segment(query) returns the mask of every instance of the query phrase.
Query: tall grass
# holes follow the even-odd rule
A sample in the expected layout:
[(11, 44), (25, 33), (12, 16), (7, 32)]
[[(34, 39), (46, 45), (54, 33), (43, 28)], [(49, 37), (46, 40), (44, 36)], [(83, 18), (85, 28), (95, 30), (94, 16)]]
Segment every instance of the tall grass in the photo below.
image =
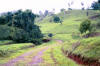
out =
[(6, 57), (10, 55), (12, 54), (10, 53), (14, 53), (19, 50), (24, 49), (35, 46), (31, 43), (22, 43), (20, 44), (16, 44), (6, 45), (0, 46), (0, 57)]

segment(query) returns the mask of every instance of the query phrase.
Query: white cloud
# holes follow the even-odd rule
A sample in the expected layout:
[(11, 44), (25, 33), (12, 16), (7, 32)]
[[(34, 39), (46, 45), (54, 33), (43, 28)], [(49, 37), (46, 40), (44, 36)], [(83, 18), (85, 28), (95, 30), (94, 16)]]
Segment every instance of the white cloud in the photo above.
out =
[[(56, 12), (59, 12), (59, 9), (64, 8), (68, 9), (66, 8), (68, 8), (67, 2), (74, 1), (74, 3), (72, 7), (73, 8), (81, 8), (80, 5), (81, 7), (80, 2), (81, 1), (85, 2), (85, 7), (87, 7), (87, 5), (91, 6), (89, 5), (94, 1), (96, 0), (0, 0), (0, 12), (11, 11), (21, 9), (25, 10), (26, 9), (31, 9), (36, 13), (40, 11), (38, 10), (42, 10), (43, 11), (47, 9), (48, 10), (53, 10), (51, 9), (55, 8)], [(87, 2), (88, 4), (86, 4)]]

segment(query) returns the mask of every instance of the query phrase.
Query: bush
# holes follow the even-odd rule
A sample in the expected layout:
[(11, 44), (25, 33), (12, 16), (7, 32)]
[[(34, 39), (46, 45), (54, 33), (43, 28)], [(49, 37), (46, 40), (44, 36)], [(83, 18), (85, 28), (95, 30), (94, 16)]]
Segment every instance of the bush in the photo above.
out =
[(5, 25), (0, 25), (0, 40), (9, 40), (10, 38), (11, 28)]
[(91, 7), (95, 10), (100, 10), (100, 1), (98, 0), (98, 2), (96, 2), (92, 3), (92, 6)]
[(23, 30), (24, 29), (18, 29), (18, 28), (14, 30), (11, 35), (13, 41), (18, 42), (27, 42), (29, 38), (28, 33)]
[(42, 39), (33, 39), (32, 42), (36, 45), (38, 45), (42, 43)]
[[(32, 12), (31, 10), (27, 10), (23, 11), (21, 10), (19, 10), (15, 12), (11, 12), (5, 13), (5, 14), (0, 16), (0, 24), (7, 25), (7, 27), (4, 26), (0, 28), (1, 32), (0, 30), (1, 35), (0, 33), (1, 36), (2, 34), (1, 39), (5, 40), (4, 39), (10, 40), (9, 39), (9, 37), (13, 40), (17, 42), (34, 42), (33, 38), (34, 39), (37, 39), (37, 41), (43, 38), (43, 36), (38, 26), (34, 24), (34, 21), (36, 17), (37, 16), (33, 13)], [(12, 28), (11, 31), (8, 29)], [(9, 25), (10, 28), (8, 28)], [(40, 43), (39, 41), (38, 43)]]
[(48, 36), (51, 37), (54, 35), (51, 33), (49, 33)]
[(0, 25), (6, 24), (6, 21), (4, 16), (0, 16)]
[(84, 20), (80, 25), (79, 31), (82, 33), (80, 34), (84, 33), (88, 32), (86, 31), (92, 32), (93, 28), (93, 27), (90, 20), (86, 19), (88, 20)]
[[(15, 30), (13, 31), (11, 36), (13, 41), (20, 42), (32, 42), (37, 44), (41, 43), (43, 35), (42, 36), (40, 29), (39, 31), (39, 27), (35, 26), (34, 29), (29, 32), (24, 31), (26, 30), (15, 28)], [(41, 40), (40, 41), (40, 39), (41, 39)]]
[(60, 18), (58, 16), (54, 16), (53, 22), (54, 20), (55, 23), (59, 23), (60, 22)]
[(99, 28), (100, 28), (100, 22), (98, 22), (96, 26)]
[(9, 52), (8, 50), (0, 50), (0, 57), (3, 57), (8, 56)]

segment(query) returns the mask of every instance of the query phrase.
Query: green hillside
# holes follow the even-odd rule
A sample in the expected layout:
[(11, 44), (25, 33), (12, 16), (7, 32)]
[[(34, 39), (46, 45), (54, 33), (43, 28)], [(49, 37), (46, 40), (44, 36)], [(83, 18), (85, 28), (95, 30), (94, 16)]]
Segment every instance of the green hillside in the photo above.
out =
[[(77, 10), (74, 10), (70, 11), (66, 11), (68, 12), (64, 15), (63, 13), (56, 14), (60, 17), (63, 17), (63, 21), (62, 25), (59, 23), (50, 22), (48, 21), (52, 18), (51, 15), (49, 19), (49, 16), (48, 16), (41, 21), (42, 22), (38, 22), (35, 24), (39, 25), (42, 32), (43, 33), (45, 34), (52, 33), (54, 34), (53, 38), (57, 39), (62, 38), (60, 39), (67, 41), (65, 40), (70, 39), (68, 40), (72, 39), (76, 37), (79, 37), (79, 32), (80, 34), (79, 30), (79, 26), (82, 21), (91, 17), (99, 14), (99, 11), (95, 10), (96, 11), (92, 10), (88, 10), (89, 14), (89, 16), (86, 16), (86, 11)], [(99, 21), (99, 17), (92, 19), (91, 20), (93, 24), (97, 24)], [(99, 31), (98, 27), (96, 30)], [(73, 37), (72, 34), (75, 34)], [(68, 38), (66, 38), (67, 36)]]
[[(85, 10), (69, 10), (71, 11), (66, 11), (66, 13), (59, 13), (55, 15), (59, 17), (63, 21), (62, 24), (53, 22), (53, 21), (51, 22), (49, 21), (53, 19), (53, 16), (47, 16), (42, 20), (38, 22), (38, 19), (40, 19), (40, 17), (37, 18), (35, 24), (39, 26), (42, 33), (43, 33), (44, 37), (44, 39), (50, 39), (50, 41), (46, 43), (43, 43), (40, 45), (35, 46), (34, 44), (30, 43), (20, 43), (14, 44), (14, 42), (10, 40), (4, 40), (0, 41), (0, 51), (4, 53), (2, 53), (0, 55), (0, 64), (7, 63), (9, 60), (10, 61), (15, 58), (15, 64), (15, 65), (20, 64), (23, 66), (23, 64), (30, 64), (30, 62), (36, 63), (41, 66), (48, 66), (46, 65), (55, 66), (77, 66), (81, 65), (77, 63), (73, 60), (66, 56), (62, 50), (63, 48), (66, 53), (66, 51), (71, 52), (77, 55), (80, 55), (87, 58), (100, 59), (100, 36), (99, 38), (100, 31), (100, 27), (97, 27), (98, 24), (100, 24), (100, 11), (96, 10), (88, 10), (89, 14), (89, 16), (86, 15), (87, 11)], [(94, 37), (85, 38), (81, 36), (88, 35), (88, 32), (81, 34), (79, 30), (80, 24), (86, 19), (92, 20), (91, 21), (93, 25), (96, 29), (94, 33), (98, 33), (98, 35), (94, 35)], [(48, 34), (52, 34), (53, 36), (54, 37), (49, 37)], [(19, 61), (16, 61), (16, 59), (20, 59)], [(42, 62), (37, 61), (37, 60), (41, 60)], [(23, 58), (21, 60), (20, 56), (21, 57)], [(40, 59), (42, 58), (43, 60)], [(18, 62), (21, 61), (23, 62)], [(34, 60), (35, 58), (35, 62)], [(3, 54), (5, 55), (2, 55)], [(26, 60), (23, 60), (24, 59)]]
[[(53, 18), (51, 17), (49, 18), (50, 17), (43, 18), (45, 19), (40, 22), (35, 24), (39, 25), (42, 32), (43, 33), (47, 36), (45, 37), (48, 38), (47, 35), (50, 33), (54, 34), (53, 35), (52, 39), (58, 39), (64, 41), (64, 44), (61, 46), (64, 48), (65, 52), (66, 50), (71, 51), (73, 50), (73, 53), (77, 54), (81, 54), (83, 56), (90, 58), (100, 59), (100, 51), (99, 53), (100, 49), (100, 38), (98, 37), (82, 38), (80, 37), (81, 35), (79, 31), (79, 27), (81, 22), (86, 19), (90, 19), (91, 20), (93, 25), (97, 25), (100, 21), (100, 19), (99, 21), (100, 16), (98, 16), (100, 12), (100, 11), (94, 10), (88, 10), (89, 14), (89, 16), (86, 16), (86, 12), (88, 11), (74, 10), (71, 11), (67, 11), (67, 12), (64, 16), (64, 13), (61, 13), (57, 14), (59, 17), (63, 19), (63, 23), (62, 24), (58, 23), (51, 22), (50, 23), (48, 19)], [(78, 40), (79, 43), (80, 41), (80, 45), (74, 50), (71, 48), (73, 48), (73, 44), (76, 44)], [(96, 27), (96, 31), (94, 32), (100, 32), (100, 28)], [(96, 16), (97, 16), (98, 17), (94, 17)]]

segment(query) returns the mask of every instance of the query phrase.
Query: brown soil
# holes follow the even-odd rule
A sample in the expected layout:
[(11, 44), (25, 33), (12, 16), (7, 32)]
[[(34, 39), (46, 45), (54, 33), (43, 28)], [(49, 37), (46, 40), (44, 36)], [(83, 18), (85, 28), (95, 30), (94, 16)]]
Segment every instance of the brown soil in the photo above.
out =
[(76, 62), (78, 64), (86, 66), (100, 66), (100, 63), (98, 59), (94, 59), (83, 57), (83, 56), (72, 53), (73, 52), (64, 51), (63, 47), (62, 49), (62, 52), (69, 58)]
[(100, 17), (100, 15), (97, 15), (89, 17), (89, 19), (94, 19)]
[(95, 33), (90, 33), (83, 36), (85, 38), (93, 37), (100, 36), (100, 32), (93, 32)]
[(50, 39), (43, 39), (42, 41), (46, 43), (52, 40)]

